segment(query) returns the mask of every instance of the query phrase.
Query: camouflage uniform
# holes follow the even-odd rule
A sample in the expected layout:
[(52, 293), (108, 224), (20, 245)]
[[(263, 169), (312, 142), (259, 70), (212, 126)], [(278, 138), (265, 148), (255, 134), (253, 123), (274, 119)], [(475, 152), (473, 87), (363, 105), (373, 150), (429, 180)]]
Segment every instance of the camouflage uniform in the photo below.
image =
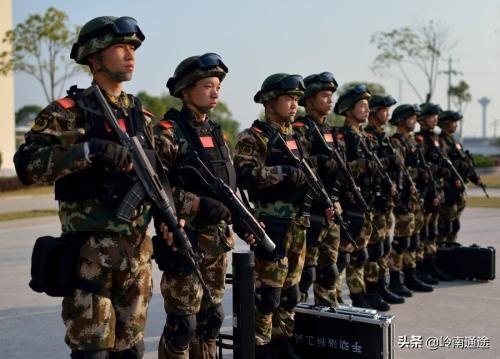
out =
[[(438, 230), (438, 234), (437, 241), (439, 246), (450, 245), (456, 242), (458, 232), (460, 228), (460, 217), (466, 205), (465, 196), (465, 189), (456, 176), (448, 168), (445, 173), (443, 191), (444, 189), (444, 202), (439, 211)], [(476, 184), (480, 184), (480, 179), (475, 172), (463, 149), (462, 145), (451, 135), (446, 134), (442, 131), (439, 137), (441, 147), (444, 155), (448, 157), (465, 182), (470, 181)], [(459, 121), (463, 118), (459, 112), (445, 111), (440, 114), (438, 125), (441, 126), (449, 121)]]
[[(220, 126), (208, 118), (198, 119), (185, 103), (180, 111), (171, 108), (154, 128), (154, 136), (158, 153), (163, 165), (172, 171), (173, 194), (178, 215), (186, 221), (185, 230), (194, 249), (200, 258), (199, 265), (200, 271), (212, 298), (211, 304), (206, 297), (198, 277), (179, 254), (171, 253), (173, 260), (168, 263), (162, 275), (161, 287), (167, 319), (159, 347), (159, 358), (216, 358), (216, 340), (224, 318), (222, 303), (225, 289), (225, 279), (227, 267), (227, 252), (234, 247), (234, 235), (227, 222), (227, 218), (216, 221), (202, 212), (202, 201), (209, 197), (213, 206), (218, 202), (192, 173), (185, 172), (181, 165), (195, 151), (211, 172), (235, 190), (236, 178), (227, 147)], [(205, 55), (191, 57), (181, 62), (168, 84), (171, 94), (182, 98), (181, 89), (207, 77), (219, 77), (221, 82), (228, 70), (217, 55), (213, 54), (220, 63), (209, 68), (196, 68), (186, 73), (182, 71)], [(197, 211), (193, 210), (194, 203), (199, 197), (200, 205)]]
[[(319, 203), (313, 202), (311, 209), (311, 226), (308, 230), (306, 256), (303, 274), (300, 287), (303, 301), (307, 301), (307, 291), (311, 283), (314, 283), (314, 302), (319, 305), (338, 306), (335, 284), (338, 274), (337, 261), (340, 242), (340, 227), (332, 221), (327, 221)], [(338, 193), (339, 187), (337, 183), (340, 179), (334, 170), (335, 161), (327, 156), (327, 152), (321, 150), (312, 132), (311, 126), (316, 126), (324, 137), (327, 144), (333, 147), (333, 128), (326, 122), (320, 123), (309, 116), (299, 118), (293, 123), (294, 130), (300, 133), (301, 143), (312, 165), (316, 170), (329, 193), (334, 199), (338, 199)], [(308, 279), (308, 270), (313, 273)]]
[[(282, 248), (276, 250), (276, 258), (271, 258), (257, 251), (255, 261), (256, 285), (256, 313), (255, 317), (256, 339), (256, 345), (262, 345), (270, 342), (271, 338), (282, 337), (291, 337), (293, 333), (293, 310), (298, 300), (298, 286), (305, 259), (305, 239), (308, 222), (306, 218), (301, 216), (298, 200), (293, 202), (282, 200), (267, 202), (253, 199), (251, 194), (250, 198), (254, 203), (257, 216), (265, 223), (273, 223), (273, 220), (281, 221), (284, 225), (283, 232), (284, 238), (279, 240)], [(257, 192), (261, 189), (270, 189), (282, 182), (279, 175), (277, 166), (266, 166), (266, 159), (269, 153), (268, 144), (269, 140), (255, 124), (251, 128), (239, 133), (237, 145), (235, 149), (234, 164), (241, 185)], [(290, 136), (292, 132), (292, 126), (278, 128), (271, 122), (266, 122), (285, 136)], [(273, 309), (265, 306), (267, 292), (271, 292), (275, 300)], [(274, 241), (277, 237), (269, 231), (274, 224), (266, 224), (266, 230)], [(249, 188), (248, 181), (252, 181), (254, 188)], [(252, 178), (245, 181), (244, 176)]]
[[(50, 104), (38, 115), (32, 128), (25, 136), (26, 142), (18, 150), (15, 157), (16, 169), (20, 178), (26, 183), (55, 183), (56, 198), (59, 202), (59, 215), (63, 233), (88, 233), (88, 239), (81, 248), (77, 271), (78, 278), (90, 281), (109, 294), (106, 295), (75, 288), (73, 295), (63, 299), (63, 318), (66, 329), (66, 343), (75, 351), (96, 351), (100, 350), (123, 351), (136, 345), (141, 345), (146, 321), (146, 315), (152, 287), (150, 258), (152, 251), (151, 238), (145, 233), (151, 218), (150, 205), (143, 205), (135, 219), (130, 223), (116, 218), (117, 202), (98, 194), (100, 180), (127, 178), (125, 174), (118, 172), (108, 172), (94, 164), (85, 156), (84, 143), (89, 140), (86, 130), (96, 134), (85, 119), (83, 112), (71, 97), (65, 97)], [(129, 133), (133, 134), (131, 128), (132, 118), (126, 114), (142, 115), (141, 121), (145, 131), (149, 131), (150, 117), (140, 112), (140, 104), (136, 98), (123, 93), (118, 97), (107, 95), (108, 102), (117, 116), (123, 119)], [(100, 135), (106, 138), (115, 138), (104, 126)], [(85, 187), (73, 187), (77, 183)]]
[[(271, 253), (265, 252), (257, 248), (255, 254), (256, 291), (255, 296), (255, 325), (256, 357), (270, 358), (272, 349), (278, 351), (277, 355), (289, 355), (294, 352), (292, 340), (294, 325), (294, 309), (300, 298), (299, 283), (304, 264), (306, 248), (306, 228), (309, 224), (308, 218), (304, 217), (302, 205), (305, 201), (306, 188), (302, 171), (297, 168), (291, 159), (275, 141), (276, 136), (281, 136), (289, 150), (301, 159), (299, 148), (301, 140), (294, 137), (291, 124), (284, 120), (281, 125), (268, 119), (264, 121), (255, 121), (252, 126), (239, 134), (235, 148), (234, 165), (238, 178), (238, 185), (248, 190), (250, 199), (254, 204), (257, 217), (265, 224), (266, 232), (276, 244), (276, 249)], [(265, 79), (260, 90), (254, 97), (255, 102), (265, 104), (267, 114), (268, 102), (279, 98), (283, 95), (294, 96), (303, 96), (304, 85), (301, 76), (281, 73), (271, 75)]]

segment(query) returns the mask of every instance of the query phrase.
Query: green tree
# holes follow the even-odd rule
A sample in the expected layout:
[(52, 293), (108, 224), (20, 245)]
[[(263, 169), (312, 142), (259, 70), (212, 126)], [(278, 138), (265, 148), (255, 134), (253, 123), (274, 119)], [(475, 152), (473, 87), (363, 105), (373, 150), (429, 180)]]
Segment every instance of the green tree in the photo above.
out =
[(78, 28), (70, 30), (67, 23), (68, 17), (65, 13), (50, 6), (44, 14), (32, 14), (23, 22), (16, 25), (13, 29), (6, 32), (2, 42), (12, 44), (12, 51), (5, 51), (0, 54), (0, 74), (4, 75), (12, 71), (23, 72), (35, 78), (41, 84), (46, 100), (50, 102), (61, 96), (66, 81), (77, 73), (82, 68), (69, 59), (68, 53), (77, 35)]
[[(153, 96), (144, 91), (140, 91), (137, 96), (142, 102), (144, 107), (155, 115), (157, 121), (159, 121), (170, 108), (174, 108), (180, 110), (182, 103), (178, 98), (165, 94), (165, 93), (159, 96)], [(220, 124), (222, 128), (227, 141), (230, 147), (234, 146), (236, 142), (236, 138), (239, 131), (239, 122), (233, 118), (233, 116), (227, 105), (220, 100), (219, 103), (210, 115), (211, 119)]]
[[(454, 46), (450, 39), (447, 29), (440, 24), (431, 20), (427, 23), (414, 29), (407, 27), (400, 28), (385, 32), (378, 32), (371, 36), (371, 43), (375, 45), (379, 52), (375, 58), (372, 65), (372, 70), (381, 74), (386, 70), (394, 67), (398, 68), (405, 79), (409, 84), (421, 102), (430, 101), (435, 89), (439, 67), (439, 62), (444, 53)], [(420, 73), (424, 75), (427, 85), (427, 93), (425, 98), (416, 87), (414, 79), (410, 78), (409, 72), (409, 68), (416, 68)]]
[(37, 105), (28, 105), (21, 107), (15, 114), (15, 120), (16, 126), (22, 125), (29, 126), (30, 126), (40, 111), (42, 111), (42, 107)]

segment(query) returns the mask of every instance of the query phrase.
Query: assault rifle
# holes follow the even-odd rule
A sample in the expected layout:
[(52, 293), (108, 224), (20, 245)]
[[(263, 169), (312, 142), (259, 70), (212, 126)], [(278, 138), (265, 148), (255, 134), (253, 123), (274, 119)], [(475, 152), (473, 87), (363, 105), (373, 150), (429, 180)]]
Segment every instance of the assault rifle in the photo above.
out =
[(243, 233), (247, 233), (253, 235), (258, 245), (262, 246), (266, 250), (270, 252), (275, 249), (275, 244), (268, 236), (262, 227), (238, 196), (235, 193), (222, 179), (215, 177), (212, 173), (202, 161), (195, 150), (177, 167), (181, 171), (191, 171), (203, 185), (214, 197), (222, 202), (230, 211), (233, 224), (238, 226)]
[[(472, 173), (474, 177), (480, 180), (480, 177), (475, 168), (476, 166), (475, 162), (471, 154), (468, 150), (464, 151), (466, 157), (466, 161), (468, 164), (469, 169)], [(486, 197), (486, 198), (490, 198), (488, 192), (487, 194), (486, 186), (484, 183), (480, 182), (479, 186), (483, 191)]]
[(275, 135), (269, 142), (270, 145), (275, 145), (282, 150), (289, 159), (292, 160), (293, 164), (304, 172), (307, 185), (312, 191), (314, 197), (325, 203), (327, 208), (333, 208), (334, 212), (334, 220), (346, 234), (348, 241), (352, 243), (356, 250), (358, 247), (355, 241), (352, 237), (349, 231), (346, 223), (339, 212), (335, 208), (333, 203), (326, 191), (320, 179), (316, 175), (305, 158), (299, 159), (290, 149), (280, 133), (276, 131)]
[[(134, 171), (139, 181), (134, 184), (119, 206), (117, 217), (126, 221), (131, 221), (135, 216), (136, 209), (145, 198), (157, 208), (159, 221), (167, 225), (169, 231), (173, 233), (175, 244), (179, 252), (184, 255), (200, 282), (208, 300), (213, 304), (213, 299), (200, 271), (198, 263), (199, 259), (195, 253), (185, 232), (178, 224), (176, 213), (164, 186), (166, 175), (163, 171), (161, 166), (153, 166), (142, 146), (139, 139), (135, 136), (131, 137), (128, 133), (122, 130), (113, 112), (99, 87), (95, 84), (82, 92), (79, 102), (84, 109), (103, 116), (109, 126), (117, 135), (121, 143), (128, 151), (132, 161)], [(154, 160), (159, 164), (161, 163), (156, 153), (154, 153)]]

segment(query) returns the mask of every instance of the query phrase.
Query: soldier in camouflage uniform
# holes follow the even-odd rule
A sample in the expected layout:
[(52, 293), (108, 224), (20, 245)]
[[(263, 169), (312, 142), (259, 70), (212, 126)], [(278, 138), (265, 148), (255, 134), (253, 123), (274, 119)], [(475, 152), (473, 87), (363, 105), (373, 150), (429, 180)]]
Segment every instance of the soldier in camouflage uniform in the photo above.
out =
[[(444, 202), (440, 209), (440, 213), (438, 223), (438, 233), (437, 242), (439, 246), (452, 245), (456, 243), (457, 235), (460, 228), (460, 217), (465, 207), (465, 189), (462, 183), (450, 169), (446, 167), (444, 182)], [(475, 172), (472, 164), (460, 143), (456, 141), (453, 135), (457, 128), (458, 121), (461, 121), (463, 117), (460, 112), (450, 111), (444, 111), (439, 115), (438, 126), (442, 129), (439, 136), (441, 147), (443, 152), (451, 161), (465, 182), (470, 181), (479, 186), (482, 184), (480, 177)]]
[[(275, 251), (267, 253), (257, 249), (255, 255), (256, 294), (255, 301), (256, 358), (271, 358), (273, 349), (277, 358), (299, 358), (293, 346), (294, 309), (300, 298), (299, 283), (304, 263), (306, 248), (306, 228), (309, 223), (308, 218), (303, 215), (303, 206), (306, 196), (305, 175), (290, 159), (276, 143), (276, 139), (281, 136), (295, 156), (302, 157), (300, 149), (300, 140), (294, 135), (291, 123), (298, 108), (298, 98), (304, 94), (304, 85), (301, 76), (278, 73), (266, 78), (261, 88), (254, 97), (255, 102), (263, 104), (265, 109), (265, 121), (256, 120), (252, 126), (239, 134), (235, 150), (234, 163), (240, 186), (249, 191), (250, 199), (254, 204), (257, 216), (265, 225), (266, 231), (276, 245)], [(331, 219), (333, 213), (330, 207), (327, 218)]]
[[(145, 233), (151, 218), (151, 206), (145, 203), (137, 211), (136, 217), (130, 222), (118, 219), (116, 213), (120, 201), (133, 183), (134, 173), (125, 147), (121, 146), (117, 137), (105, 123), (105, 119), (82, 108), (80, 104), (85, 98), (75, 86), (68, 92), (68, 96), (51, 103), (38, 115), (32, 128), (25, 136), (26, 141), (19, 149), (14, 158), (18, 175), (25, 184), (55, 182), (55, 197), (59, 202), (59, 214), (64, 238), (83, 240), (76, 269), (78, 284), (72, 295), (64, 298), (62, 316), (66, 329), (65, 341), (71, 349), (71, 358), (142, 358), (144, 350), (143, 336), (152, 287), (150, 256), (152, 252), (151, 237)], [(135, 51), (145, 39), (133, 17), (97, 17), (83, 26), (70, 55), (79, 64), (88, 65), (93, 75), (93, 81), (99, 85), (124, 130), (142, 139), (145, 152), (152, 151), (151, 115), (144, 110), (137, 98), (122, 91), (122, 82), (131, 79), (134, 67)]]
[(236, 191), (236, 176), (220, 125), (210, 120), (208, 115), (218, 103), (220, 84), (229, 70), (217, 54), (208, 53), (203, 55), (190, 57), (182, 61), (176, 69), (174, 75), (167, 83), (171, 95), (182, 99), (183, 105), (182, 110), (170, 109), (154, 129), (155, 140), (160, 158), (164, 166), (173, 170), (174, 199), (180, 216), (186, 220), (185, 230), (195, 250), (200, 256), (200, 270), (212, 297), (212, 304), (207, 298), (196, 275), (179, 254), (170, 251), (161, 282), (161, 290), (167, 315), (167, 320), (159, 346), (159, 358), (216, 358), (216, 340), (224, 318), (222, 303), (225, 287), (225, 278), (227, 266), (227, 252), (234, 247), (234, 235), (229, 226), (230, 214), (226, 206), (212, 195), (193, 171), (204, 172), (195, 164), (185, 168), (194, 151), (213, 174), (224, 181), (227, 185)]
[[(374, 199), (375, 178), (374, 165), (367, 152), (362, 149), (361, 141), (369, 147), (369, 142), (360, 126), (367, 121), (369, 114), (369, 101), (371, 94), (364, 85), (357, 85), (339, 97), (334, 109), (335, 113), (345, 117), (344, 126), (336, 129), (336, 144), (346, 156), (346, 160), (369, 208), (373, 208)], [(359, 204), (354, 199), (353, 195), (348, 190), (341, 190), (340, 201), (344, 210), (344, 217), (348, 220), (350, 233), (357, 243), (357, 249), (345, 239), (342, 233), (339, 254), (339, 263), (346, 263), (346, 278), (353, 306), (369, 308), (384, 306), (379, 295), (367, 295), (364, 274), (364, 267), (369, 257), (367, 246), (373, 229), (371, 224), (374, 213), (370, 210), (363, 214)], [(340, 269), (343, 265), (338, 264)]]
[[(375, 201), (375, 212), (373, 220), (375, 227), (372, 233), (368, 245), (369, 259), (365, 266), (365, 280), (368, 293), (372, 295), (379, 294), (382, 298), (378, 310), (387, 310), (391, 307), (383, 301), (393, 304), (404, 303), (404, 298), (392, 292), (387, 288), (386, 277), (389, 273), (389, 255), (391, 251), (390, 233), (393, 225), (392, 214), (394, 202), (390, 192), (378, 192)], [(369, 99), (370, 114), (368, 120), (368, 124), (364, 129), (368, 138), (372, 142), (372, 147), (384, 166), (385, 170), (392, 175), (397, 172), (400, 164), (400, 157), (397, 156), (386, 133), (384, 128), (389, 118), (389, 108), (397, 103), (393, 96), (374, 95)]]
[[(303, 79), (306, 86), (304, 96), (299, 100), (299, 104), (305, 107), (306, 115), (296, 119), (293, 125), (295, 131), (299, 132), (303, 149), (308, 153), (308, 159), (319, 175), (331, 197), (338, 200), (338, 188), (336, 184), (339, 179), (337, 175), (335, 161), (319, 141), (316, 134), (320, 134), (328, 145), (333, 146), (333, 127), (327, 123), (327, 115), (332, 111), (332, 97), (338, 85), (332, 74), (328, 72), (311, 75)], [(319, 202), (314, 201), (311, 208), (310, 225), (307, 231), (306, 246), (306, 256), (304, 268), (299, 286), (302, 296), (301, 300), (306, 302), (309, 288), (314, 282), (314, 304), (338, 307), (335, 285), (335, 281), (338, 275), (337, 260), (340, 241), (340, 233), (339, 226), (331, 221), (327, 221)], [(340, 203), (336, 205), (340, 208)]]
[[(397, 107), (392, 114), (391, 123), (397, 127), (397, 131), (391, 138), (392, 143), (398, 155), (407, 167), (411, 180), (405, 177), (401, 167), (397, 172), (396, 180), (400, 191), (394, 210), (395, 222), (392, 249), (390, 256), (390, 288), (394, 293), (406, 297), (413, 296), (411, 291), (428, 292), (433, 290), (432, 286), (428, 285), (416, 277), (416, 255), (419, 245), (419, 236), (423, 223), (423, 214), (417, 189), (414, 183), (423, 181), (417, 176), (424, 176), (426, 172), (421, 169), (418, 154), (419, 149), (412, 133), (416, 124), (416, 119), (420, 112), (420, 108), (416, 105), (403, 104)], [(402, 270), (404, 274), (404, 284), (401, 280)]]
[(437, 241), (439, 211), (444, 196), (443, 189), (443, 179), (446, 165), (443, 162), (439, 154), (441, 149), (438, 135), (434, 131), (435, 126), (437, 125), (438, 117), (442, 110), (439, 105), (431, 103), (421, 104), (421, 113), (417, 119), (420, 125), (420, 130), (414, 137), (419, 144), (423, 154), (423, 159), (428, 165), (430, 174), (432, 178), (421, 192), (424, 200), (424, 225), (421, 231), (420, 235), (423, 246), (423, 261), (426, 272), (430, 274), (434, 279), (446, 281), (452, 280), (454, 278), (439, 270), (435, 264), (435, 259), (437, 251), (436, 239)]

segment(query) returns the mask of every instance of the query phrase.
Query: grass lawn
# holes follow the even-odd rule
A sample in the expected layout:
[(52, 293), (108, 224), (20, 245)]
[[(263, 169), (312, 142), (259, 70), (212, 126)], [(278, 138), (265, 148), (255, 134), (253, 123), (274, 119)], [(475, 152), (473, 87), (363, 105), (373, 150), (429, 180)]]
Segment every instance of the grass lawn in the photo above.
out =
[(45, 209), (47, 210), (36, 210), (22, 211), (14, 212), (0, 213), (0, 221), (5, 221), (21, 219), (37, 217), (52, 216), (53, 216), (57, 215), (58, 211), (50, 209)]
[(494, 174), (490, 175), (485, 175), (481, 176), (481, 178), (486, 185), (491, 188), (500, 188), (500, 174)]
[(40, 187), (28, 187), (14, 191), (0, 192), (0, 198), (2, 197), (13, 196), (32, 195), (53, 194), (53, 186), (44, 186)]
[(471, 207), (476, 207), (495, 208), (500, 208), (500, 197), (491, 197), (488, 199), (485, 197), (467, 197), (466, 200), (466, 206)]

